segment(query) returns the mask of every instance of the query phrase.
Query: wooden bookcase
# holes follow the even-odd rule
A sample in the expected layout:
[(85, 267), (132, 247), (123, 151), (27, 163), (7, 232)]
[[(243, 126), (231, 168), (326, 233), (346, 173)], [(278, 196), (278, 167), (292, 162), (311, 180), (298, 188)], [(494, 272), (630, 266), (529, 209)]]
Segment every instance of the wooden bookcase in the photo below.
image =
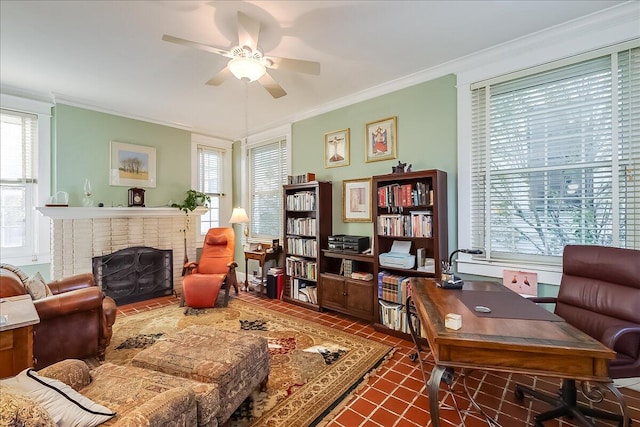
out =
[[(377, 270), (375, 302), (378, 325), (387, 332), (394, 330), (387, 327), (390, 319), (403, 315), (399, 309), (393, 314), (392, 304), (405, 304), (406, 295), (401, 281), (406, 277), (440, 277), (442, 266), (441, 261), (446, 260), (448, 256), (447, 187), (447, 173), (439, 170), (424, 170), (411, 172), (376, 176), (372, 177), (372, 184), (374, 235), (374, 252)], [(390, 251), (395, 240), (410, 245), (410, 254), (417, 258), (412, 268), (384, 265), (379, 256)], [(432, 260), (431, 268), (419, 267), (421, 253), (427, 261)], [(399, 318), (397, 322), (401, 330), (405, 319)], [(383, 298), (379, 298), (381, 284), (383, 289)], [(387, 308), (381, 308), (385, 303)], [(386, 319), (383, 310), (387, 313)]]
[(316, 310), (320, 309), (317, 286), (320, 273), (324, 267), (324, 257), (322, 249), (327, 247), (328, 237), (332, 232), (332, 183), (327, 181), (313, 181), (308, 183), (283, 185), (284, 209), (284, 229), (285, 237), (283, 242), (285, 261), (285, 284), (283, 300)]
[[(377, 290), (377, 285), (375, 271), (375, 258), (371, 255), (338, 252), (323, 250), (325, 261), (324, 267), (320, 276), (319, 290), (320, 306), (372, 322), (377, 319), (377, 308), (375, 295)], [(349, 272), (356, 272), (367, 273), (371, 275), (370, 280), (362, 280), (351, 278)]]

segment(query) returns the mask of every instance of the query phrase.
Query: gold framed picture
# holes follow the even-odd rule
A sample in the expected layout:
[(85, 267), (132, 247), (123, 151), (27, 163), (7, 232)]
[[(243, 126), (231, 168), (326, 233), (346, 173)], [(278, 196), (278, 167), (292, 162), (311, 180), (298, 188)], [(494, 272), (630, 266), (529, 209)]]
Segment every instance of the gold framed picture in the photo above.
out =
[(372, 199), (371, 195), (372, 181), (371, 177), (363, 179), (343, 180), (343, 222), (372, 222)]
[(156, 148), (154, 147), (111, 141), (110, 169), (109, 178), (110, 185), (115, 186), (143, 187), (152, 188), (156, 188)]
[(350, 128), (325, 133), (324, 138), (324, 150), (325, 168), (330, 168), (335, 167), (346, 166), (350, 164)]
[(365, 161), (369, 162), (393, 159), (397, 158), (397, 133), (396, 116), (368, 123), (365, 125)]

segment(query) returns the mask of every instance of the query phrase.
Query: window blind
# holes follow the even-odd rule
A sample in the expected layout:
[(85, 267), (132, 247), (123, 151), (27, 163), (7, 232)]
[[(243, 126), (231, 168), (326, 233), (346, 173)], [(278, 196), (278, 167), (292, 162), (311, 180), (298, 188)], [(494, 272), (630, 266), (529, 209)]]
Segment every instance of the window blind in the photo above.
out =
[(3, 109), (0, 109), (0, 245), (3, 251), (10, 250), (12, 255), (27, 255), (31, 248), (34, 228), (32, 211), (35, 206), (37, 187), (37, 161), (36, 156), (38, 115)]
[(262, 145), (249, 148), (250, 176), (250, 215), (251, 225), (250, 229), (251, 237), (258, 238), (277, 238), (283, 235), (282, 226), (283, 202), (282, 187), (286, 182), (287, 173), (286, 150), (286, 139), (282, 138)]
[(639, 186), (637, 173), (640, 141), (639, 118), (640, 79), (639, 48), (634, 48), (539, 71), (512, 79), (475, 84), (472, 89), (472, 246), (486, 249), (484, 258), (498, 260), (524, 260), (545, 263), (557, 263), (566, 244), (593, 244), (638, 247)]
[(207, 213), (201, 215), (200, 226), (200, 232), (203, 236), (211, 227), (220, 227), (220, 198), (224, 196), (223, 190), (224, 188), (223, 174), (224, 162), (224, 153), (220, 150), (205, 146), (198, 145), (197, 149), (198, 167), (198, 190), (209, 195), (211, 199), (208, 205), (209, 209)]

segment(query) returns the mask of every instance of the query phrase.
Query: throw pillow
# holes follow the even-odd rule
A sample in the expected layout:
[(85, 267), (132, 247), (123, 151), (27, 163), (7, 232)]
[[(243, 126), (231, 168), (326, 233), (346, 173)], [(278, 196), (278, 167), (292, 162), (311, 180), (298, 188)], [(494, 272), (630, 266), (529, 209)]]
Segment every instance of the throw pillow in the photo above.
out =
[(3, 385), (0, 394), (0, 426), (41, 427), (57, 427), (45, 409), (27, 396), (17, 391)]
[(33, 276), (29, 278), (25, 284), (25, 288), (31, 296), (33, 300), (37, 300), (43, 298), (53, 295), (51, 290), (46, 284), (41, 274), (38, 272)]
[(38, 375), (34, 370), (29, 368), (12, 378), (0, 381), (1, 388), (7, 387), (25, 394), (38, 403), (48, 412), (50, 416), (59, 427), (70, 427), (75, 426), (94, 427), (109, 420), (117, 414), (105, 407), (94, 402), (60, 381)]

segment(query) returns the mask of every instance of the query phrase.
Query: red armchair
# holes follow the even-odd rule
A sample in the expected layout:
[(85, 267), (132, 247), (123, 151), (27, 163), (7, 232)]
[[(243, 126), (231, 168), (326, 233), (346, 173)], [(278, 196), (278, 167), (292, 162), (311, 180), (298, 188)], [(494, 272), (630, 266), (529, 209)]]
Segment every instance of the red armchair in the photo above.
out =
[[(640, 377), (640, 251), (611, 247), (576, 245), (569, 245), (564, 248), (562, 278), (557, 298), (530, 298), (537, 303), (555, 303), (554, 313), (608, 347), (616, 351), (616, 358), (609, 363), (609, 377), (614, 378)], [(516, 385), (516, 397), (521, 400), (526, 394), (553, 405), (555, 409), (535, 416), (535, 427), (542, 426), (544, 421), (568, 415), (581, 425), (592, 425), (584, 416), (618, 421), (622, 425), (622, 416), (576, 404), (576, 386), (574, 380), (565, 379), (562, 386), (560, 398), (520, 385)]]
[[(66, 359), (78, 359), (95, 356), (104, 361), (105, 351), (111, 340), (113, 326), (116, 316), (116, 305), (113, 299), (104, 295), (101, 289), (95, 285), (94, 276), (90, 273), (73, 276), (47, 284), (53, 295), (34, 300), (34, 305), (41, 321), (33, 326), (34, 334), (33, 345), (34, 369), (41, 369), (54, 363)], [(0, 298), (28, 294), (19, 274), (5, 268), (0, 268)]]
[(235, 239), (233, 228), (211, 228), (205, 237), (202, 252), (198, 262), (190, 262), (185, 265), (186, 275), (183, 280), (183, 300), (185, 305), (195, 308), (214, 307), (221, 288), (225, 287), (224, 307), (228, 304), (230, 286), (235, 288), (236, 296), (238, 292), (238, 287), (235, 270), (238, 264), (234, 261)]

